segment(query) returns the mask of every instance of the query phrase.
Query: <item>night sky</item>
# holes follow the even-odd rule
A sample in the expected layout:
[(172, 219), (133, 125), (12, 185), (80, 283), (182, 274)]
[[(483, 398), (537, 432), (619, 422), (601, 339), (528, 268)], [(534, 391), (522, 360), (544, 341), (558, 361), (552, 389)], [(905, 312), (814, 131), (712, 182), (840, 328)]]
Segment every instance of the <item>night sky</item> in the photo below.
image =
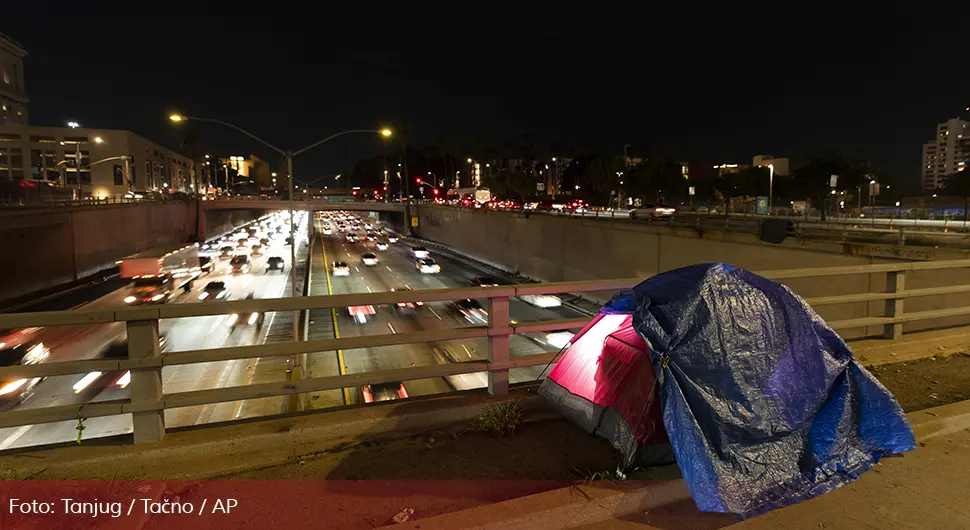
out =
[[(5, 4), (0, 29), (22, 43), (30, 53), (25, 66), (32, 124), (59, 125), (72, 118), (89, 127), (128, 129), (175, 147), (179, 136), (165, 118), (171, 111), (232, 121), (279, 147), (297, 149), (340, 130), (406, 123), (415, 148), (445, 139), (460, 156), (482, 135), (493, 148), (531, 133), (539, 150), (551, 143), (622, 153), (623, 144), (647, 145), (655, 152), (712, 162), (748, 162), (757, 153), (791, 157), (795, 166), (808, 154), (828, 147), (863, 152), (900, 184), (917, 185), (922, 144), (933, 137), (936, 123), (958, 116), (970, 102), (970, 57), (966, 11), (956, 2), (937, 3), (927, 15), (913, 15), (929, 4), (849, 6), (850, 2), (808, 4), (802, 10), (777, 2), (746, 9), (738, 3), (671, 3), (683, 7), (659, 7), (646, 2), (568, 10), (553, 2), (525, 8), (526, 3), (447, 3), (433, 9), (411, 2), (357, 2), (352, 5), (265, 3), (257, 15), (253, 3), (128, 3), (35, 1)], [(338, 139), (296, 160), (296, 177), (304, 182), (347, 169), (356, 159), (386, 150), (379, 138), (360, 135)], [(279, 157), (242, 136), (212, 124), (198, 126), (206, 150), (223, 156), (257, 154), (275, 164)]]

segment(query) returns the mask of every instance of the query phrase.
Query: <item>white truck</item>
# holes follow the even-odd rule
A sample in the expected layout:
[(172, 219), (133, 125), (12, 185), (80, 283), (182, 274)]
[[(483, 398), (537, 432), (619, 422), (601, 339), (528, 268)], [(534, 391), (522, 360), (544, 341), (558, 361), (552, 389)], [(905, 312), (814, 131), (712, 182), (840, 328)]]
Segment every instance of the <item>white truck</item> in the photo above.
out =
[(157, 248), (145, 251), (123, 258), (120, 264), (120, 277), (133, 281), (124, 300), (126, 304), (133, 305), (165, 303), (180, 289), (187, 291), (191, 289), (194, 280), (200, 276), (201, 271), (197, 244), (179, 245), (178, 246)]

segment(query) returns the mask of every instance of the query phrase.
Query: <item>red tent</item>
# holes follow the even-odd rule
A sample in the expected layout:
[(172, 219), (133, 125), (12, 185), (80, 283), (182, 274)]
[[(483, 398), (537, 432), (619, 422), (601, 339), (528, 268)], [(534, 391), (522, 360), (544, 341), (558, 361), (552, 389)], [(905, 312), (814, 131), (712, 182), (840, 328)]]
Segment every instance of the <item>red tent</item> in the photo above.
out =
[(670, 463), (673, 458), (663, 423), (655, 378), (647, 345), (634, 329), (631, 314), (600, 314), (576, 335), (563, 355), (541, 386), (540, 391), (562, 414), (585, 430), (608, 439), (623, 454), (636, 455), (636, 461), (645, 464)]

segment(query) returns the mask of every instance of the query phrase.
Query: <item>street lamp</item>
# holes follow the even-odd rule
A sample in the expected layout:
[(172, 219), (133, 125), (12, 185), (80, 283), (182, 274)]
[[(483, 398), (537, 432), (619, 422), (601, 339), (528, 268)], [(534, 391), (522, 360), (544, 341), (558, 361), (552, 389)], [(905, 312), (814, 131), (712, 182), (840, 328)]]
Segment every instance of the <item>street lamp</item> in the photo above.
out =
[(769, 187), (768, 210), (768, 215), (771, 215), (771, 211), (773, 194), (773, 177), (774, 169), (773, 164), (768, 164), (769, 172)]
[[(191, 120), (215, 123), (231, 128), (247, 136), (284, 156), (287, 162), (288, 196), (290, 215), (291, 263), (291, 297), (297, 297), (296, 285), (297, 281), (296, 272), (296, 248), (293, 193), (294, 188), (292, 163), (294, 157), (340, 136), (353, 133), (377, 133), (384, 137), (390, 137), (393, 133), (389, 128), (375, 129), (353, 129), (336, 133), (296, 151), (281, 149), (234, 124), (220, 120), (211, 118), (193, 117), (177, 114), (173, 114), (168, 117), (174, 123), (178, 123)], [(293, 320), (294, 341), (299, 341), (299, 316), (295, 314)]]

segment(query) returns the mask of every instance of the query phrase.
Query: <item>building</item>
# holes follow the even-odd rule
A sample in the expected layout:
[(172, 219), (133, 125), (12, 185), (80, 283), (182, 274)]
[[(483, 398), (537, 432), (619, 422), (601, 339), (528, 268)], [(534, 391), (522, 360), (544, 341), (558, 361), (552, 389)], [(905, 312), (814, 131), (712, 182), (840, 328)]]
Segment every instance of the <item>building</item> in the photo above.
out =
[[(9, 124), (0, 126), (0, 179), (19, 180), (48, 180), (67, 187), (80, 188), (80, 197), (102, 198), (123, 195), (131, 191), (192, 192), (194, 188), (194, 163), (189, 158), (126, 130), (51, 127)], [(75, 163), (79, 150), (81, 165), (79, 173)], [(127, 161), (120, 157), (130, 157)]]
[(921, 173), (921, 185), (923, 190), (930, 191), (942, 187), (944, 176), (964, 170), (970, 158), (970, 130), (968, 130), (968, 122), (957, 118), (953, 118), (944, 123), (938, 123), (935, 140), (923, 145)]
[(231, 172), (234, 170), (236, 176), (241, 177), (246, 180), (252, 181), (262, 187), (270, 187), (274, 184), (271, 181), (271, 173), (269, 164), (255, 155), (250, 155), (248, 160), (241, 156), (231, 156), (227, 158), (219, 158), (218, 163), (220, 168), (223, 166)]
[(789, 158), (777, 158), (770, 155), (757, 155), (753, 157), (752, 167), (753, 166), (771, 167), (775, 175), (784, 176), (788, 176), (790, 172)]
[(713, 169), (717, 170), (717, 177), (723, 177), (727, 175), (739, 173), (741, 170), (745, 169), (749, 166), (743, 164), (729, 163), (723, 163), (718, 165), (714, 165)]
[(0, 125), (9, 124), (28, 124), (28, 104), (29, 100), (27, 96), (24, 75), (23, 60), (27, 53), (22, 46), (12, 39), (0, 32), (0, 77), (0, 119)]

